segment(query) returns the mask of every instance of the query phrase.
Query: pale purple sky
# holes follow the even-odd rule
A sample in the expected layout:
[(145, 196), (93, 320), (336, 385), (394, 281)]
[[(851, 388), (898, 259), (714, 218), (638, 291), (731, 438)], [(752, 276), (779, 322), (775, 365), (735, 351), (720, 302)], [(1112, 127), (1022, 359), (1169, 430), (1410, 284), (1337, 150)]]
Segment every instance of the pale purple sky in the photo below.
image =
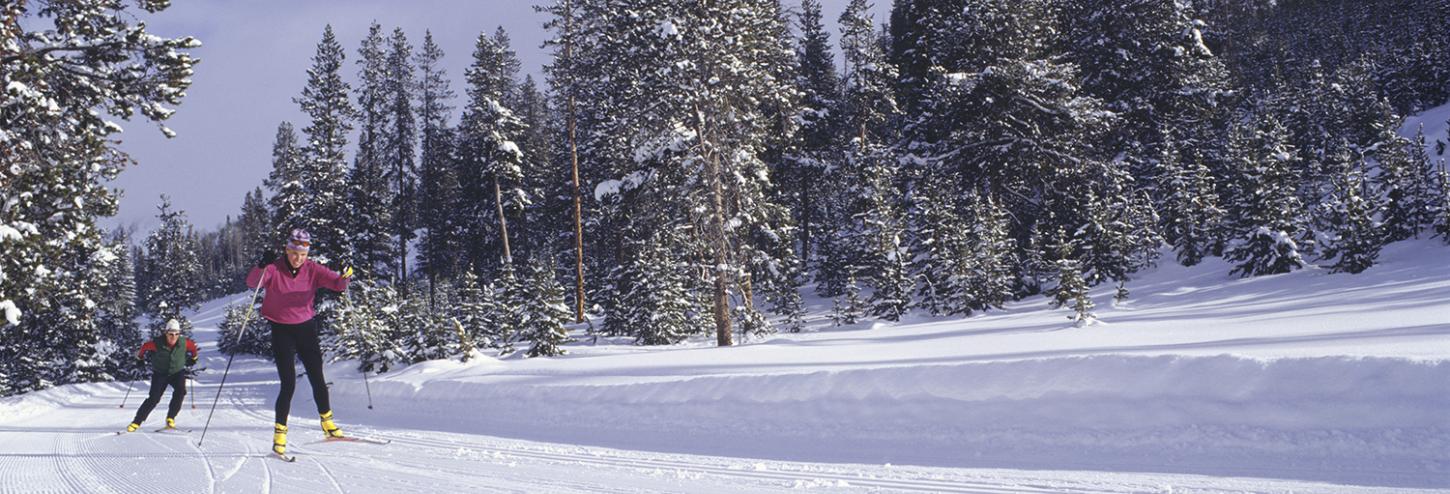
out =
[[(307, 123), (292, 99), (301, 93), (316, 45), (326, 24), (331, 24), (347, 55), (345, 76), (351, 84), (357, 73), (356, 58), (357, 45), (375, 19), (389, 34), (395, 26), (403, 28), (415, 48), (421, 47), (425, 30), (431, 30), (435, 41), (445, 52), (444, 65), (456, 95), (454, 106), (460, 106), (465, 93), (461, 78), (477, 36), (503, 26), (509, 33), (526, 75), (531, 73), (542, 86), (541, 67), (549, 61), (549, 52), (540, 47), (547, 34), (541, 26), (548, 17), (534, 12), (531, 1), (519, 0), (248, 0), (179, 0), (160, 14), (143, 16), (150, 32), (163, 36), (195, 35), (204, 45), (192, 53), (202, 59), (184, 102), (167, 125), (179, 135), (166, 140), (154, 126), (142, 120), (123, 122), (122, 148), (140, 164), (128, 168), (110, 185), (123, 190), (118, 215), (101, 221), (102, 228), (124, 225), (139, 227), (141, 236), (153, 229), (160, 194), (170, 195), (174, 207), (186, 211), (192, 223), (205, 231), (217, 228), (226, 218), (238, 214), (244, 195), (259, 186), (270, 170), (271, 147), (279, 122), (291, 121), (299, 132)], [(849, 0), (822, 0), (824, 19), (834, 46), (840, 33), (835, 21)], [(874, 10), (878, 24), (885, 22), (891, 0), (877, 0)], [(788, 9), (798, 13), (799, 0), (783, 0)], [(456, 123), (457, 109), (449, 122)]]

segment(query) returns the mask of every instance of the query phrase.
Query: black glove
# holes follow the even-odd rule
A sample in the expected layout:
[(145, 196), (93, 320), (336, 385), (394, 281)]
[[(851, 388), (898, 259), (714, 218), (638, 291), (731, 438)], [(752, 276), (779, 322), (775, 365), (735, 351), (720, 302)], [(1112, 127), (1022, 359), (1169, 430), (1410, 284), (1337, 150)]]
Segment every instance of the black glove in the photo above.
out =
[(196, 356), (188, 356), (186, 363), (186, 366), (190, 367), (196, 365), (198, 361), (198, 357)]
[(279, 256), (275, 251), (267, 250), (262, 250), (258, 255), (256, 267), (260, 269), (265, 269), (266, 266), (275, 262)]

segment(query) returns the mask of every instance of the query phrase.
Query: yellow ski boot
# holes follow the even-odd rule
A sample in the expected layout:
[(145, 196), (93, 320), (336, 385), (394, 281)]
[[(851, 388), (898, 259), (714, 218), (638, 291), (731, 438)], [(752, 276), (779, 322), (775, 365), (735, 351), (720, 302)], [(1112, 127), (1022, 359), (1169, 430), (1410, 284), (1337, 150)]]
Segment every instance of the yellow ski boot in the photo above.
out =
[(126, 431), (127, 432), (134, 432), (140, 428), (140, 424), (136, 423), (132, 423), (127, 426)]
[(333, 420), (333, 413), (329, 410), (321, 415), (321, 426), (327, 439), (339, 439), (344, 437), (343, 433), (335, 424)]
[(287, 426), (280, 424), (274, 424), (274, 430), (272, 450), (276, 455), (285, 457), (286, 453), (287, 433)]
[(176, 426), (174, 418), (172, 418), (168, 417), (166, 420), (166, 424), (165, 429), (176, 429)]

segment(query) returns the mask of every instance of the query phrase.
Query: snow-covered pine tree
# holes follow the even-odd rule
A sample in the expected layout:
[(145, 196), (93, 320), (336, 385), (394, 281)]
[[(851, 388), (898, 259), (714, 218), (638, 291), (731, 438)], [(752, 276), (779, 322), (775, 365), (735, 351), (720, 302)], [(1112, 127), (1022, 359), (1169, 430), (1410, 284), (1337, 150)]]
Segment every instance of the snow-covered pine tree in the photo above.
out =
[(398, 328), (400, 327), (399, 314), (400, 306), (396, 291), (389, 286), (362, 279), (353, 281), (342, 296), (343, 302), (335, 308), (335, 315), (331, 318), (336, 336), (331, 345), (331, 361), (358, 359), (359, 370), (365, 372), (386, 372), (397, 364), (411, 362), (407, 350), (403, 347)]
[(495, 346), (499, 349), (501, 356), (515, 352), (515, 345), (523, 336), (527, 306), (530, 300), (529, 281), (523, 276), (517, 274), (512, 263), (503, 263), (495, 282), (496, 312), (493, 316), (499, 337)]
[(137, 323), (136, 288), (134, 278), (135, 265), (132, 260), (129, 236), (124, 230), (118, 230), (112, 236), (101, 259), (101, 277), (104, 281), (97, 298), (100, 305), (95, 316), (100, 338), (109, 348), (105, 373), (117, 379), (126, 380), (142, 378), (144, 369), (133, 356), (144, 340)]
[(1212, 253), (1212, 247), (1221, 228), (1225, 213), (1219, 205), (1219, 200), (1209, 168), (1200, 159), (1183, 160), (1179, 153), (1179, 142), (1168, 137), (1160, 146), (1155, 162), (1159, 169), (1153, 174), (1156, 181), (1155, 192), (1164, 240), (1172, 246), (1181, 265), (1193, 266)]
[[(217, 343), (218, 351), (227, 355), (244, 354), (271, 358), (270, 328), (266, 320), (259, 315), (260, 299), (256, 306), (250, 308), (243, 304), (228, 304), (220, 328), (222, 332)], [(245, 331), (242, 327), (246, 320)]]
[(1439, 237), (1447, 243), (1450, 243), (1450, 174), (1446, 168), (1446, 163), (1442, 158), (1437, 169), (1435, 182), (1437, 186), (1438, 206), (1438, 213), (1435, 218), (1433, 228), (1435, 236)]
[(923, 181), (911, 196), (913, 240), (911, 245), (912, 275), (917, 282), (917, 305), (936, 315), (970, 314), (975, 302), (970, 284), (977, 253), (971, 251), (971, 232), (980, 224), (974, 224), (957, 212), (950, 193), (941, 184), (934, 181)]
[(786, 156), (773, 178), (780, 203), (793, 212), (799, 238), (796, 242), (803, 265), (810, 267), (815, 244), (814, 235), (825, 227), (824, 197), (830, 190), (822, 190), (827, 169), (840, 163), (843, 147), (840, 137), (840, 83), (827, 31), (822, 22), (821, 6), (819, 0), (804, 0), (798, 19), (800, 37), (796, 52), (797, 75), (794, 82), (800, 97), (797, 117), (800, 121), (797, 148)]
[(146, 272), (144, 276), (148, 279), (147, 292), (142, 295), (142, 311), (150, 321), (149, 329), (154, 333), (159, 331), (170, 318), (180, 321), (183, 334), (190, 337), (192, 325), (182, 312), (196, 310), (200, 305), (201, 267), (191, 226), (185, 218), (185, 212), (172, 209), (169, 197), (162, 194), (157, 216), (160, 226), (145, 239)]
[(521, 209), (526, 197), (519, 185), (522, 178), (522, 153), (515, 141), (523, 129), (522, 123), (505, 103), (513, 94), (519, 63), (503, 29), (499, 28), (493, 37), (482, 32), (477, 39), (472, 63), (466, 71), (468, 101), (460, 125), (460, 182), (463, 193), (460, 232), (469, 242), (470, 261), (479, 267), (496, 266), (501, 259), (505, 264), (511, 262), (507, 224), (509, 216)]
[(459, 353), (460, 343), (455, 330), (446, 313), (429, 309), (427, 295), (421, 292), (414, 292), (408, 295), (399, 295), (400, 304), (397, 316), (399, 326), (398, 335), (401, 344), (406, 351), (411, 362), (444, 359)]
[(431, 296), (439, 279), (451, 279), (459, 269), (463, 243), (457, 232), (454, 222), (456, 211), (460, 209), (458, 173), (454, 166), (453, 130), (448, 126), (449, 104), (454, 95), (441, 63), (444, 53), (433, 40), (431, 32), (427, 32), (417, 60), (419, 74), (418, 103), (417, 114), (420, 125), (420, 143), (418, 221), (424, 231), (420, 244), (419, 267), (426, 275), (429, 281)]
[(1045, 293), (1050, 299), (1050, 304), (1054, 309), (1069, 306), (1075, 313), (1067, 318), (1074, 322), (1075, 328), (1093, 324), (1097, 318), (1092, 311), (1094, 305), (1088, 293), (1089, 285), (1083, 276), (1083, 271), (1073, 253), (1078, 249), (1063, 231), (1058, 230), (1057, 243), (1054, 248), (1057, 284)]
[(860, 288), (854, 274), (848, 274), (842, 295), (834, 299), (831, 317), (835, 326), (855, 324), (865, 315), (866, 308), (859, 295)]
[[(545, 42), (545, 46), (556, 46), (553, 63), (544, 68), (554, 98), (559, 101), (554, 105), (562, 114), (563, 124), (561, 137), (567, 141), (567, 148), (557, 146), (553, 148), (560, 155), (556, 159), (570, 162), (571, 179), (567, 194), (572, 203), (575, 283), (574, 304), (576, 322), (584, 322), (586, 302), (583, 205), (583, 199), (579, 144), (580, 117), (581, 113), (579, 98), (591, 89), (591, 79), (587, 74), (592, 65), (587, 61), (581, 62), (581, 48), (577, 45), (588, 40), (585, 30), (591, 21), (587, 16), (580, 17), (581, 3), (589, 3), (592, 9), (597, 9), (600, 2), (589, 0), (555, 0), (552, 4), (535, 6), (536, 11), (549, 13), (554, 17), (546, 22), (544, 28), (555, 31), (555, 37)], [(601, 17), (591, 22), (609, 22)]]
[(497, 296), (496, 290), (492, 284), (481, 284), (471, 268), (462, 270), (458, 284), (457, 303), (453, 318), (459, 322), (474, 347), (478, 349), (484, 348), (497, 347), (503, 339), (498, 319), (502, 311)]
[(264, 184), (271, 192), (268, 202), (268, 207), (272, 215), (268, 225), (269, 227), (263, 249), (280, 249), (293, 229), (305, 227), (304, 215), (310, 201), (309, 194), (303, 180), (306, 173), (304, 159), (297, 135), (292, 124), (284, 121), (279, 124), (272, 150), (272, 169)]
[(347, 183), (346, 148), (356, 110), (349, 101), (350, 88), (341, 75), (345, 54), (328, 24), (319, 43), (302, 95), (294, 100), (311, 120), (302, 131), (307, 137), (303, 155), (303, 172), (298, 176), (307, 199), (297, 214), (299, 223), (310, 231), (313, 240), (312, 257), (322, 262), (332, 260), (344, 264), (355, 264), (348, 246), (345, 220), (349, 217)]
[(868, 275), (865, 282), (874, 289), (870, 299), (872, 314), (895, 322), (910, 308), (912, 284), (905, 264), (904, 213), (901, 209), (901, 195), (897, 187), (898, 164), (885, 145), (884, 124), (898, 112), (892, 89), (896, 74), (893, 66), (888, 63), (878, 43), (868, 3), (864, 0), (853, 0), (841, 15), (842, 45), (846, 65), (840, 111), (844, 115), (845, 129), (852, 136), (846, 152), (846, 173), (853, 186), (842, 191), (846, 195), (855, 229), (855, 243), (860, 250), (860, 261)]
[(1066, 0), (1060, 2), (1066, 33), (1058, 39), (1067, 60), (1077, 65), (1082, 75), (1082, 91), (1104, 101), (1105, 108), (1119, 115), (1118, 123), (1104, 136), (1103, 148), (1131, 153), (1125, 158), (1141, 165), (1132, 170), (1135, 178), (1151, 180), (1156, 148), (1169, 134), (1178, 135), (1182, 145), (1195, 149), (1206, 147), (1213, 134), (1204, 131), (1219, 123), (1229, 87), (1229, 75), (1222, 63), (1205, 44), (1202, 32), (1205, 23), (1196, 19), (1189, 2), (1154, 0), (1103, 1), (1099, 0)]
[(1297, 239), (1305, 232), (1303, 206), (1295, 192), (1297, 158), (1289, 144), (1286, 130), (1272, 114), (1259, 113), (1245, 116), (1235, 124), (1229, 145), (1238, 178), (1229, 209), (1234, 222), (1235, 242), (1224, 255), (1226, 259), (1237, 264), (1231, 272), (1244, 276), (1285, 273), (1303, 267), (1305, 263)]
[(389, 215), (392, 220), (391, 258), (388, 264), (394, 268), (395, 277), (404, 297), (408, 296), (408, 246), (415, 237), (417, 214), (418, 167), (415, 155), (418, 135), (414, 102), (417, 84), (413, 74), (413, 48), (402, 29), (394, 28), (386, 58), (382, 84), (383, 107), (386, 117), (386, 134), (382, 137), (380, 158), (384, 164), (384, 176), (388, 182), (390, 201), (387, 205), (390, 209)]
[[(264, 249), (276, 249), (278, 244), (274, 242), (276, 227), (272, 225), (272, 220), (262, 188), (258, 187), (244, 197), (242, 209), (238, 221), (240, 240), (239, 251), (242, 258), (243, 268), (255, 260), (256, 253)], [(247, 271), (243, 269), (243, 276)]]
[(1397, 134), (1399, 118), (1391, 114), (1379, 123), (1378, 140), (1366, 151), (1378, 166), (1379, 173), (1371, 179), (1382, 198), (1376, 201), (1385, 243), (1417, 237), (1422, 230), (1432, 225), (1435, 212), (1438, 208), (1433, 170), (1430, 166), (1421, 134), (1413, 142)]
[(1006, 212), (995, 198), (976, 196), (971, 200), (970, 227), (972, 231), (969, 241), (970, 270), (967, 285), (969, 289), (966, 299), (971, 301), (969, 308), (977, 310), (1001, 309), (1005, 302), (1014, 298), (1013, 287), (1016, 279), (1015, 268), (1018, 263), (1015, 252), (1015, 243), (1009, 233), (1010, 224)]
[[(115, 214), (117, 198), (107, 185), (130, 160), (111, 137), (122, 130), (115, 117), (129, 119), (139, 113), (170, 137), (174, 133), (159, 124), (170, 117), (190, 86), (195, 60), (188, 51), (201, 45), (192, 37), (168, 38), (147, 33), (143, 19), (128, 3), (88, 0), (37, 4), (28, 9), (24, 2), (7, 2), (0, 10), (0, 88), (4, 88), (4, 111), (0, 113), (0, 196), (8, 200), (0, 216), (0, 312), (0, 396), (36, 389), (73, 379), (58, 365), (48, 377), (39, 375), (39, 362), (79, 360), (68, 351), (95, 343), (94, 326), (88, 323), (96, 305), (93, 267), (104, 246), (94, 219)], [(35, 352), (34, 341), (66, 341), (74, 344)], [(151, 15), (166, 9), (165, 2), (144, 2), (139, 6)]]
[(358, 49), (358, 77), (357, 98), (358, 144), (353, 165), (348, 171), (347, 190), (347, 222), (348, 246), (353, 264), (368, 273), (385, 274), (379, 281), (393, 279), (395, 260), (391, 239), (394, 228), (394, 193), (388, 175), (391, 170), (391, 157), (385, 149), (395, 130), (390, 125), (392, 107), (387, 78), (392, 70), (380, 24), (373, 22)]
[(1323, 259), (1336, 259), (1331, 267), (1332, 271), (1356, 274), (1373, 266), (1385, 241), (1385, 232), (1374, 216), (1375, 209), (1370, 201), (1366, 200), (1366, 182), (1361, 169), (1349, 169), (1335, 181), (1335, 193), (1331, 201), (1322, 206), (1332, 210), (1336, 219), (1329, 227), (1329, 239), (1322, 253)]
[[(621, 213), (649, 218), (636, 233), (662, 228), (678, 228), (691, 238), (685, 243), (701, 247), (688, 253), (690, 262), (707, 267), (717, 345), (733, 344), (731, 293), (744, 297), (751, 267), (760, 260), (753, 256), (773, 249), (746, 250), (756, 238), (793, 238), (788, 226), (777, 222), (785, 216), (768, 196), (770, 174), (764, 158), (778, 141), (795, 130), (779, 120), (779, 109), (793, 107), (794, 92), (782, 66), (788, 65), (791, 53), (778, 3), (772, 0), (735, 0), (705, 3), (663, 3), (632, 0), (599, 7), (612, 13), (626, 12), (630, 15), (605, 16), (617, 22), (599, 24), (586, 58), (590, 65), (610, 68), (610, 80), (599, 91), (605, 97), (591, 105), (609, 108), (598, 132), (611, 138), (595, 140), (605, 147), (589, 150), (605, 158), (613, 183), (621, 185)], [(623, 239), (613, 239), (611, 246), (623, 246)]]
[(515, 88), (517, 116), (522, 126), (515, 141), (522, 154), (519, 190), (523, 191), (514, 236), (517, 240), (513, 246), (515, 255), (524, 259), (533, 259), (540, 256), (551, 256), (563, 247), (559, 237), (566, 228), (561, 221), (572, 214), (565, 211), (564, 203), (557, 197), (565, 191), (558, 186), (564, 182), (550, 160), (550, 109), (546, 98), (531, 75), (526, 75), (523, 81)]
[(525, 356), (532, 358), (540, 356), (558, 356), (567, 353), (561, 346), (569, 341), (565, 325), (570, 319), (570, 312), (565, 299), (564, 290), (555, 277), (555, 269), (551, 262), (535, 261), (530, 263), (530, 275), (527, 283), (528, 303), (521, 309), (525, 312), (521, 320), (521, 331), (524, 337), (533, 343)]

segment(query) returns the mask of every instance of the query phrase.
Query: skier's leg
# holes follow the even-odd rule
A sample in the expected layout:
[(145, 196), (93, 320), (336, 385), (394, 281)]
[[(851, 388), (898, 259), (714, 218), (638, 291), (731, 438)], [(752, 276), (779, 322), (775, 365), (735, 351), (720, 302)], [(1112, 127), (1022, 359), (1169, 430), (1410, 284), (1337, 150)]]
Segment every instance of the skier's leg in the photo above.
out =
[(281, 324), (272, 323), (271, 339), (273, 354), (281, 384), (275, 406), (275, 420), (276, 424), (285, 426), (290, 412), (290, 402), (295, 389), (296, 379), (295, 359), (296, 351), (293, 335), (295, 327)]
[(166, 376), (154, 372), (150, 385), (148, 397), (140, 406), (132, 422), (134, 424), (140, 424), (144, 422), (151, 412), (158, 404), (167, 385), (167, 381)]
[(312, 390), (319, 414), (325, 413), (331, 410), (328, 390), (322, 364), (322, 357), (318, 332), (318, 325), (315, 319), (298, 326), (296, 334), (296, 348), (297, 354), (303, 365)]
[(167, 418), (174, 419), (179, 412), (184, 402), (187, 392), (185, 384), (185, 372), (178, 372), (170, 377), (169, 383), (172, 390), (172, 397), (169, 404)]

